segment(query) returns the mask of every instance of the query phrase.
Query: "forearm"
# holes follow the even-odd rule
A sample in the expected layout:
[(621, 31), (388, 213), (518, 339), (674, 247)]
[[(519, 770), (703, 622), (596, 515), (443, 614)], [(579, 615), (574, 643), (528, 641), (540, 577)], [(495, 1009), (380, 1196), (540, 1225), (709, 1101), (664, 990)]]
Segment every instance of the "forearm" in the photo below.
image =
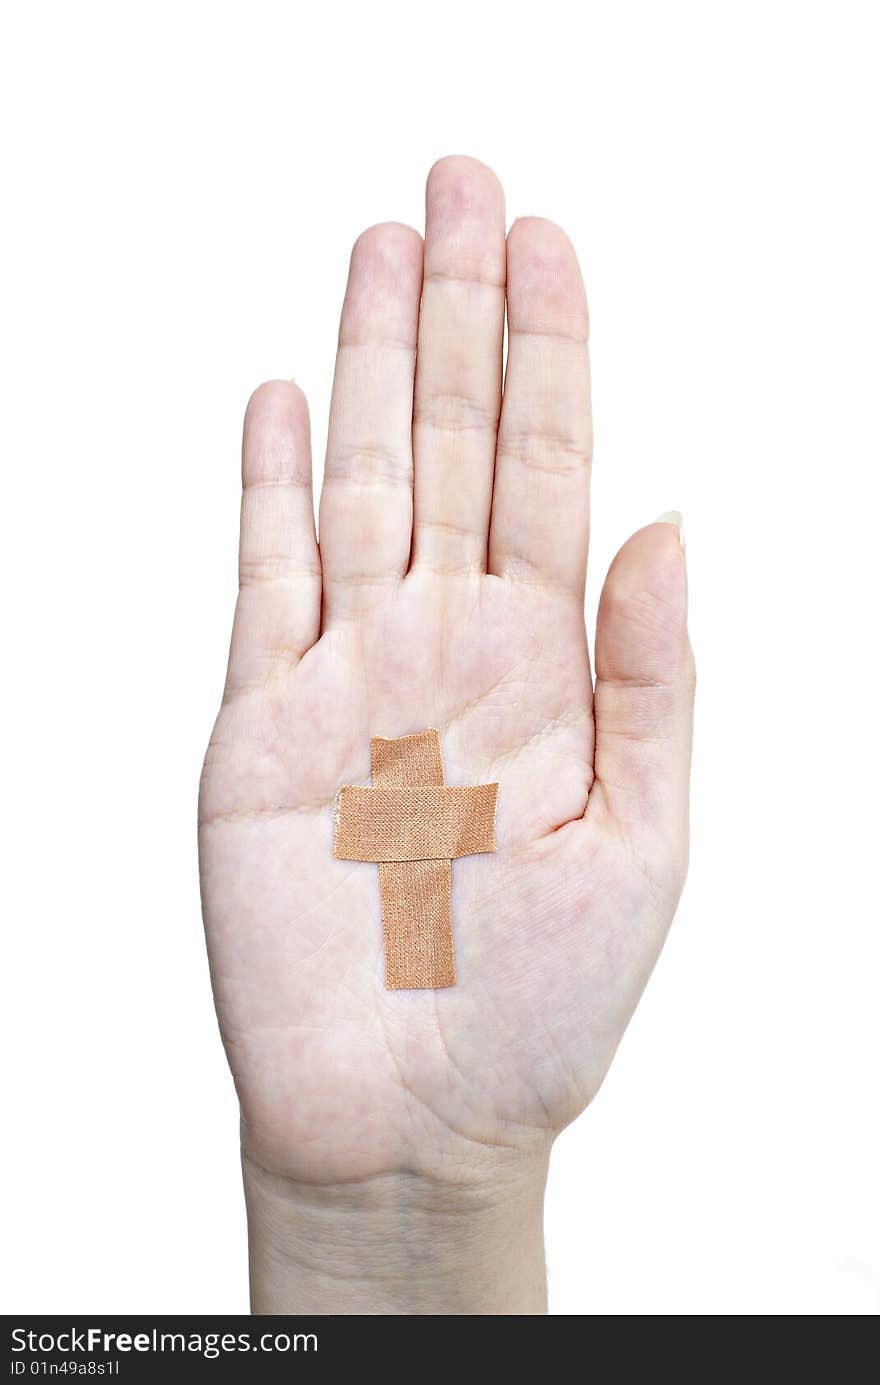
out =
[(547, 1310), (543, 1238), (543, 1204), (547, 1159), (530, 1160), (503, 1168), (477, 1185), (448, 1186), (412, 1173), (394, 1173), (336, 1187), (293, 1184), (244, 1159), (244, 1177), (248, 1216), (252, 1309), (253, 1313), (391, 1315), (541, 1314)]

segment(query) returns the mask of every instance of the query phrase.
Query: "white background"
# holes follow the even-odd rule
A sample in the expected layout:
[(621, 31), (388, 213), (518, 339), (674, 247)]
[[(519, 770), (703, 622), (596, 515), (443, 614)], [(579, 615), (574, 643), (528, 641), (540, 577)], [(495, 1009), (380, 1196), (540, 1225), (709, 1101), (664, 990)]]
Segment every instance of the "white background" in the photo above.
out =
[(685, 511), (699, 682), (691, 878), (669, 944), (601, 1095), (555, 1151), (546, 1218), (552, 1310), (569, 1314), (875, 1313), (880, 1305), (877, 1078), (877, 795), (878, 271), (876, 7), (842, 3), (600, 3), (154, 4), (10, 5), (2, 34), (3, 218), (3, 814), (4, 1233), (5, 1311), (243, 1311), (247, 1280), (235, 1103), (215, 1025), (201, 935), (195, 853), (195, 796), (201, 758), (219, 697), (235, 586), (240, 418), (251, 387), (265, 376), (296, 375), (312, 402), (318, 472), (348, 248), (363, 226), (391, 217), (420, 224), (424, 174), (441, 153), (471, 152), (495, 166), (507, 189), (509, 215), (538, 212), (563, 222), (581, 253), (592, 309), (596, 443), (591, 621), (600, 579), (619, 542), (667, 507)]

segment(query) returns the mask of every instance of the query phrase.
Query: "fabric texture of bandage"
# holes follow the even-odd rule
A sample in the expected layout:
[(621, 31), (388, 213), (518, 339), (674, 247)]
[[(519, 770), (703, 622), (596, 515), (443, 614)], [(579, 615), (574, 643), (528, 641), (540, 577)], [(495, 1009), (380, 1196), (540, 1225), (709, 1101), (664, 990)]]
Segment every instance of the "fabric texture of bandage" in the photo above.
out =
[(339, 859), (379, 863), (387, 989), (438, 989), (456, 984), (451, 911), (451, 861), (461, 856), (495, 851), (494, 822), (498, 785), (445, 786), (438, 731), (429, 731), (392, 740), (377, 738), (371, 739), (372, 787), (342, 786), (337, 802), (334, 856)]

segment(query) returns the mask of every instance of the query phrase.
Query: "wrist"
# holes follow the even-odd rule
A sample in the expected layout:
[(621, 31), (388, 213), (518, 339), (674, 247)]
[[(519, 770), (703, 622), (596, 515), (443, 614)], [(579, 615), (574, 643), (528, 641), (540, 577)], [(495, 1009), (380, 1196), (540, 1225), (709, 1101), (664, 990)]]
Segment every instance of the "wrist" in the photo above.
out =
[(392, 1172), (338, 1185), (298, 1183), (268, 1171), (245, 1156), (243, 1166), (248, 1218), (252, 1309), (253, 1313), (394, 1315), (483, 1314), (538, 1314), (547, 1311), (543, 1240), (543, 1201), (549, 1151), (499, 1165), (476, 1180), (453, 1184), (410, 1172)]

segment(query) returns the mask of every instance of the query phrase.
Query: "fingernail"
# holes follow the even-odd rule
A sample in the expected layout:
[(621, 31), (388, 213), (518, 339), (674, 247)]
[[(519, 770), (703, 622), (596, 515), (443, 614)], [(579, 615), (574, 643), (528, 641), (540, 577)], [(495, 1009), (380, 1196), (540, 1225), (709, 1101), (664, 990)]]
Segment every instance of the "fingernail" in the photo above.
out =
[(683, 518), (681, 512), (676, 510), (670, 510), (663, 513), (657, 517), (655, 523), (669, 523), (675, 525), (679, 531), (679, 540), (683, 551), (685, 547), (685, 537), (683, 523)]

